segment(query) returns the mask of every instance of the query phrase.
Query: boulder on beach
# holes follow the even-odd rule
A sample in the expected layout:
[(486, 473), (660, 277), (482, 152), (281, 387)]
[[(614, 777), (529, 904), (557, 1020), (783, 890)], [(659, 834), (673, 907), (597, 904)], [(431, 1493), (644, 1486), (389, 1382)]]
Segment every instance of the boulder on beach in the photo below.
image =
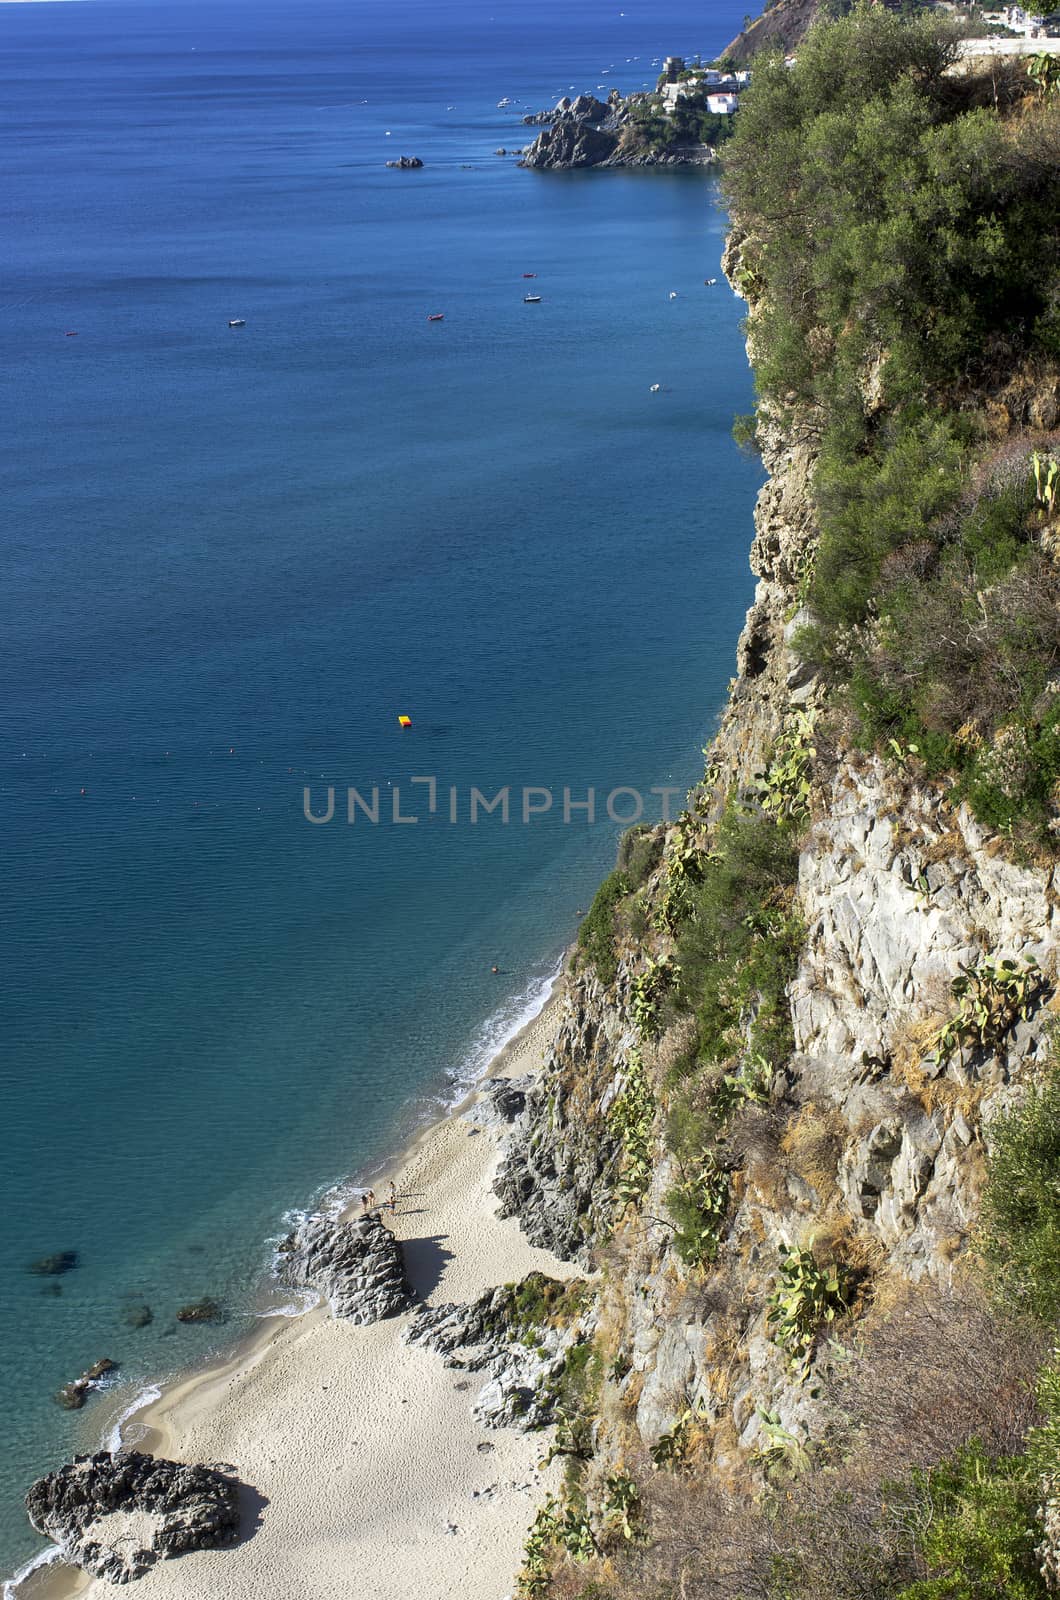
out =
[(61, 1547), (64, 1559), (109, 1582), (120, 1584), (136, 1579), (158, 1561), (194, 1550), (212, 1548), (234, 1541), (239, 1527), (238, 1481), (211, 1467), (178, 1463), (133, 1451), (80, 1456), (34, 1483), (26, 1496), (26, 1510), (35, 1529)]
[(407, 1278), (400, 1243), (374, 1214), (345, 1222), (321, 1215), (307, 1217), (282, 1248), (285, 1277), (293, 1284), (314, 1289), (326, 1299), (334, 1316), (363, 1326), (403, 1312), (413, 1303), (414, 1295)]
[(79, 1265), (79, 1256), (77, 1250), (63, 1250), (42, 1257), (28, 1264), (26, 1270), (32, 1274), (42, 1276), (55, 1276), (74, 1270)]

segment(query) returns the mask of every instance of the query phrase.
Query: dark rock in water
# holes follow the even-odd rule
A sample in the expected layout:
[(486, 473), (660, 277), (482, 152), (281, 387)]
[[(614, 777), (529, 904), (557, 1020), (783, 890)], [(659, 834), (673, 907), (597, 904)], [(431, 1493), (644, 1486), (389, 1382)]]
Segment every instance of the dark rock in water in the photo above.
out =
[(148, 1303), (136, 1302), (126, 1306), (123, 1313), (123, 1321), (128, 1327), (136, 1329), (142, 1328), (151, 1324), (153, 1320), (153, 1313)]
[(34, 1483), (26, 1497), (26, 1510), (35, 1529), (61, 1546), (64, 1558), (94, 1575), (119, 1584), (136, 1579), (158, 1561), (189, 1551), (216, 1547), (234, 1541), (239, 1527), (238, 1482), (206, 1466), (181, 1464), (131, 1451), (81, 1456)]
[(539, 136), (523, 157), (526, 166), (537, 169), (564, 169), (590, 167), (602, 164), (615, 154), (619, 143), (619, 134), (598, 127), (591, 123), (564, 119), (544, 128)]
[(41, 1276), (57, 1276), (75, 1269), (79, 1264), (79, 1253), (74, 1250), (64, 1250), (45, 1256), (29, 1264), (26, 1269), (29, 1273)]
[(334, 1315), (362, 1326), (402, 1312), (413, 1303), (414, 1295), (407, 1278), (400, 1243), (375, 1215), (344, 1222), (318, 1215), (306, 1218), (294, 1233), (291, 1251), (286, 1253), (285, 1276), (294, 1284), (315, 1289), (326, 1298)]
[(222, 1305), (213, 1298), (206, 1296), (199, 1300), (182, 1306), (176, 1313), (177, 1321), (183, 1323), (213, 1323), (223, 1321), (225, 1315)]
[(39, 1292), (40, 1296), (45, 1297), (61, 1297), (63, 1293), (62, 1285), (58, 1283), (50, 1283), (43, 1286)]
[(66, 1409), (74, 1410), (82, 1408), (89, 1393), (98, 1386), (100, 1380), (104, 1375), (117, 1369), (117, 1363), (107, 1358), (102, 1358), (78, 1378), (63, 1386), (55, 1397), (58, 1404)]
[(400, 158), (388, 160), (386, 163), (387, 167), (402, 170), (410, 170), (422, 168), (424, 164), (420, 158), (416, 157), (401, 156)]

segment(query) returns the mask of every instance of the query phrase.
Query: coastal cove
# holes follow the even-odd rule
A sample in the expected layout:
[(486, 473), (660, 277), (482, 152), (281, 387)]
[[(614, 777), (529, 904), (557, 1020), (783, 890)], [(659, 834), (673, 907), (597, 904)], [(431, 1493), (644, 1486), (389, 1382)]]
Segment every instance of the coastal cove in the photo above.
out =
[[(335, 1365), (321, 1318), (279, 1322), (265, 1270), (290, 1217), (351, 1178), (373, 1173), (456, 1100), (540, 1005), (623, 829), (553, 814), (536, 824), (313, 829), (301, 815), (304, 786), (406, 787), (419, 775), (468, 790), (688, 787), (724, 700), (735, 639), (752, 593), (746, 548), (760, 469), (731, 443), (731, 418), (752, 404), (737, 299), (717, 276), (725, 225), (709, 173), (532, 174), (492, 151), (528, 136), (519, 119), (576, 85), (636, 88), (652, 54), (719, 50), (741, 23), (735, 6), (637, 15), (545, 5), (523, 20), (404, 7), (397, 51), (392, 8), (193, 6), (85, 4), (3, 7), (11, 259), (0, 341), (18, 396), (7, 542), (13, 663), (0, 761), (17, 943), (5, 974), (6, 1211), (2, 1327), (8, 1443), (0, 1486), (0, 1572), (9, 1573), (39, 1548), (20, 1507), (29, 1480), (98, 1438), (136, 1394), (232, 1350), (268, 1349), (242, 1382), (290, 1370), (296, 1345)], [(445, 1268), (444, 1299), (475, 1292), (471, 1271), (487, 1166), (451, 1133), (427, 1145), (438, 1221), (470, 1246)], [(67, 1414), (52, 1396), (104, 1354), (119, 1362), (119, 1389)], [(538, 1258), (506, 1222), (474, 1268), (515, 1278)], [(241, 1407), (221, 1399), (229, 1374), (197, 1393), (182, 1429), (208, 1428), (202, 1394), (236, 1438)], [(410, 1352), (448, 1386), (437, 1416), (468, 1427), (466, 1402), (433, 1354)], [(507, 1478), (524, 1480), (540, 1450), (497, 1435)], [(223, 1305), (223, 1323), (178, 1324), (177, 1309), (208, 1295)], [(63, 1250), (77, 1253), (69, 1272), (38, 1276), (26, 1266)], [(505, 1548), (517, 1546), (522, 1495), (504, 1512)], [(369, 1369), (356, 1358), (343, 1402), (352, 1408)], [(323, 1391), (307, 1431), (336, 1413)], [(422, 171), (387, 169), (403, 153), (423, 159)], [(543, 301), (522, 305), (529, 270)], [(178, 1387), (148, 1420), (171, 1418)]]

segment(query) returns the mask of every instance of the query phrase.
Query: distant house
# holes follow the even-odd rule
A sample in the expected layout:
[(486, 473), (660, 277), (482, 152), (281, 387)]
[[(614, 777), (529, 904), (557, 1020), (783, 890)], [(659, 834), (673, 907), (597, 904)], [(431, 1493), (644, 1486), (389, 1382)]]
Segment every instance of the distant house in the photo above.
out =
[(714, 115), (728, 115), (734, 113), (738, 108), (739, 100), (737, 95), (732, 93), (718, 93), (707, 95), (707, 110)]

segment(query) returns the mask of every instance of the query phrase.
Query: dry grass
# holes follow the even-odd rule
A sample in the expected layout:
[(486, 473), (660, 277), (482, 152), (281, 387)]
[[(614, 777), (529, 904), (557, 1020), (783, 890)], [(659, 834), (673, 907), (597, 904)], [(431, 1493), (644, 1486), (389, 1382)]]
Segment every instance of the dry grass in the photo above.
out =
[(838, 1171), (845, 1138), (848, 1132), (846, 1124), (836, 1108), (820, 1106), (811, 1100), (803, 1106), (794, 1120), (788, 1124), (780, 1140), (780, 1149), (788, 1160), (792, 1171), (812, 1187), (824, 1203), (838, 1194)]
[(1045, 1350), (1041, 1331), (1010, 1317), (995, 1317), (971, 1284), (961, 1283), (949, 1293), (888, 1281), (851, 1350), (836, 1345), (822, 1373), (822, 1397), (832, 1420), (825, 1439), (812, 1450), (810, 1468), (764, 1503), (756, 1503), (732, 1484), (732, 1462), (739, 1454), (731, 1417), (723, 1416), (697, 1452), (693, 1473), (652, 1472), (642, 1451), (628, 1456), (626, 1466), (638, 1476), (651, 1544), (612, 1550), (610, 1563), (564, 1570), (552, 1590), (558, 1600), (776, 1600), (777, 1561), (785, 1567), (785, 1600), (876, 1600), (925, 1575), (910, 1548), (905, 1518), (894, 1511), (893, 1482), (945, 1459), (974, 1436), (993, 1454), (1015, 1453), (1036, 1417), (1032, 1383)]

